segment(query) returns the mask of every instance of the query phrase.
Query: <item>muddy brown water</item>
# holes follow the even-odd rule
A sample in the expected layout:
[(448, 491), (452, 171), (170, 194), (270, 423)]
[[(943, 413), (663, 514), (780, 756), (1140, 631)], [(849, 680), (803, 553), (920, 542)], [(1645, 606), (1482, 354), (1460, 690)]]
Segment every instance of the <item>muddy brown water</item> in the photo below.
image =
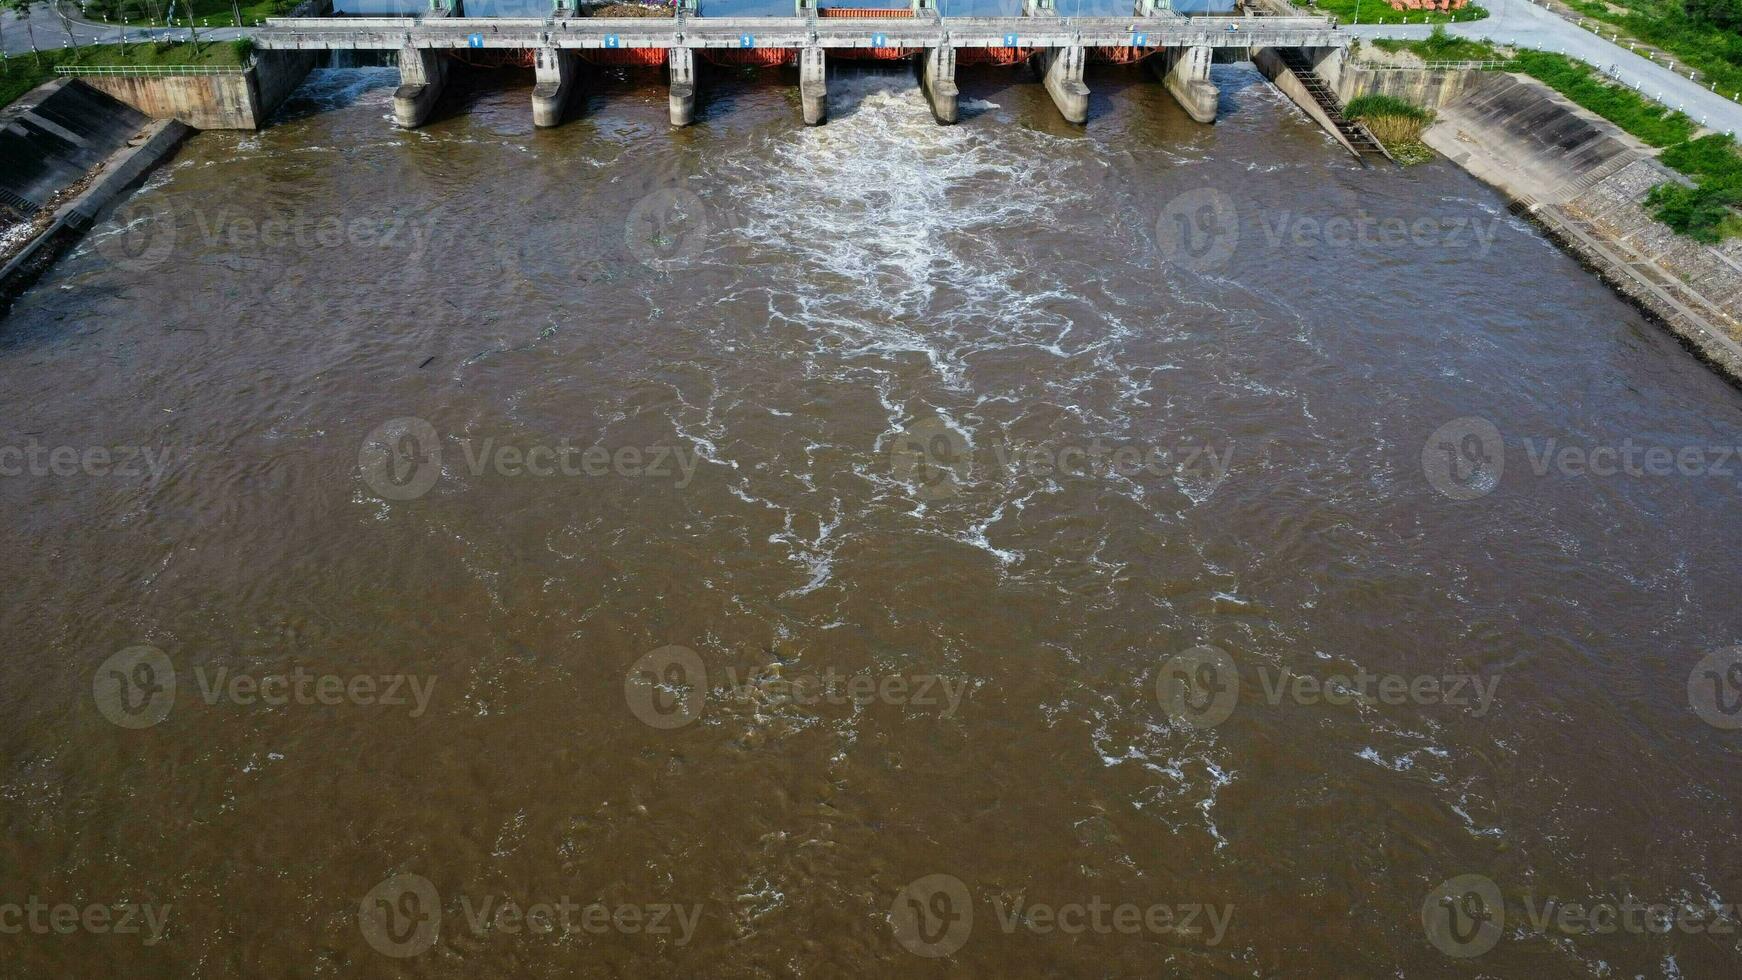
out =
[[(1020, 72), (964, 72), (964, 124), (937, 128), (907, 75), (841, 74), (828, 126), (804, 130), (789, 81), (722, 73), (691, 130), (669, 132), (663, 86), (608, 78), (558, 131), (532, 132), (525, 78), (469, 78), (424, 130), (390, 128), (391, 71), (319, 71), (265, 132), (204, 134), (26, 295), (0, 329), (0, 495), (8, 524), (0, 570), (0, 946), (7, 976), (1723, 976), (1737, 969), (1739, 707), (1738, 484), (1742, 397), (1453, 166), (1363, 171), (1243, 65), (1217, 66), (1224, 117), (1201, 128), (1137, 71), (1097, 69), (1092, 125), (1073, 131)], [(1644, 464), (1650, 449), (1693, 453), (1665, 473)], [(1637, 905), (1681, 910), (1666, 932)]]

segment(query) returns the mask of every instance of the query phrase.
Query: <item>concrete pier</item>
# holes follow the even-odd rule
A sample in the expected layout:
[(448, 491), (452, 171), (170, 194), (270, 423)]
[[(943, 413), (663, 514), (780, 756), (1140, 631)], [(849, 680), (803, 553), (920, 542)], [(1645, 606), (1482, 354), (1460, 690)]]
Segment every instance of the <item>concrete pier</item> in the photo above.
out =
[(395, 124), (402, 128), (415, 128), (427, 119), (442, 91), (447, 73), (447, 62), (442, 52), (406, 45), (399, 51), (399, 66), (401, 82), (393, 94), (393, 107)]
[(820, 125), (827, 120), (827, 94), (824, 49), (816, 44), (800, 48), (799, 64), (800, 74), (800, 91), (804, 124), (809, 125)]
[(1067, 121), (1076, 124), (1087, 123), (1089, 90), (1083, 80), (1084, 67), (1086, 58), (1085, 48), (1079, 43), (1045, 49), (1037, 53), (1036, 60), (1046, 88)]
[(937, 122), (944, 125), (956, 124), (959, 116), (959, 90), (955, 80), (956, 70), (956, 53), (954, 47), (946, 45), (928, 49), (918, 56), (921, 87)]
[(688, 48), (673, 48), (668, 50), (668, 66), (670, 74), (669, 101), (670, 121), (673, 126), (686, 126), (693, 122), (696, 102), (696, 86), (694, 51)]
[(1161, 79), (1164, 86), (1196, 122), (1214, 123), (1217, 111), (1217, 90), (1209, 78), (1209, 71), (1212, 60), (1212, 49), (1207, 46), (1191, 46), (1166, 49), (1146, 62)]
[(541, 47), (535, 51), (535, 85), (532, 95), (533, 120), (536, 127), (545, 128), (557, 126), (561, 123), (571, 96), (578, 85), (578, 58), (575, 52), (552, 47)]

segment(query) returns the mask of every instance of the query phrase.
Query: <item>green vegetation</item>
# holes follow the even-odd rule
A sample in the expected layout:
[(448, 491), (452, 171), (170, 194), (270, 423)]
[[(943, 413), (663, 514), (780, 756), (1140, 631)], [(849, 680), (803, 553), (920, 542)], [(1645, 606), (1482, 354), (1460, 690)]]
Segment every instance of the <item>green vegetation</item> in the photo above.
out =
[(1742, 217), (1732, 209), (1742, 205), (1742, 194), (1703, 184), (1691, 188), (1667, 182), (1652, 189), (1644, 202), (1655, 217), (1677, 232), (1703, 242), (1715, 244), (1727, 237), (1742, 236)]
[(231, 41), (203, 42), (197, 46), (185, 43), (136, 43), (127, 45), (124, 50), (118, 45), (93, 45), (76, 48), (54, 48), (35, 54), (26, 53), (0, 58), (0, 108), (37, 86), (53, 78), (57, 66), (84, 65), (93, 66), (130, 65), (239, 67), (246, 64), (252, 49), (252, 42), (247, 40)]
[(88, 0), (84, 7), (86, 19), (97, 22), (122, 23), (145, 26), (162, 25), (172, 13), (176, 25), (187, 25), (190, 4), (198, 27), (217, 27), (254, 24), (268, 17), (279, 16), (289, 12), (300, 0)]
[[(1701, 72), (1706, 83), (1716, 83), (1717, 91), (1734, 99), (1742, 90), (1742, 0), (1613, 0), (1613, 4), (1589, 0), (1568, 0), (1569, 6), (1580, 13), (1619, 30), (1623, 38), (1630, 37), (1658, 47)], [(1624, 8), (1618, 13), (1611, 6)]]
[(1432, 158), (1433, 152), (1421, 141), (1422, 132), (1435, 118), (1433, 111), (1393, 96), (1376, 94), (1357, 97), (1344, 106), (1344, 115), (1363, 124), (1385, 147), (1398, 162), (1407, 165), (1423, 162)]
[(1442, 23), (1483, 19), (1490, 15), (1485, 8), (1472, 4), (1460, 10), (1450, 11), (1399, 10), (1381, 0), (1305, 0), (1301, 4), (1321, 13), (1336, 16), (1342, 24)]
[(1535, 77), (1579, 105), (1599, 115), (1652, 146), (1664, 147), (1690, 140), (1697, 126), (1683, 114), (1666, 108), (1623, 86), (1608, 83), (1590, 66), (1558, 54), (1535, 51), (1520, 51), (1514, 59), (1510, 69)]
[(53, 77), (53, 64), (46, 55), (40, 62), (32, 62), (28, 54), (0, 59), (0, 108), (8, 105), (22, 95)]
[(1494, 45), (1486, 41), (1456, 37), (1447, 32), (1443, 26), (1436, 26), (1427, 39), (1417, 40), (1373, 39), (1364, 42), (1391, 53), (1406, 51), (1416, 54), (1425, 61), (1504, 61), (1508, 58)]
[(1646, 202), (1657, 218), (1678, 232), (1702, 241), (1714, 243), (1726, 237), (1742, 236), (1742, 218), (1733, 209), (1742, 207), (1742, 158), (1729, 134), (1714, 134), (1667, 148), (1660, 158), (1665, 164), (1695, 179), (1696, 185), (1690, 188), (1668, 182), (1653, 189)]
[(1733, 138), (1726, 134), (1713, 134), (1668, 148), (1659, 158), (1668, 166), (1715, 186), (1742, 193), (1742, 155), (1737, 154)]

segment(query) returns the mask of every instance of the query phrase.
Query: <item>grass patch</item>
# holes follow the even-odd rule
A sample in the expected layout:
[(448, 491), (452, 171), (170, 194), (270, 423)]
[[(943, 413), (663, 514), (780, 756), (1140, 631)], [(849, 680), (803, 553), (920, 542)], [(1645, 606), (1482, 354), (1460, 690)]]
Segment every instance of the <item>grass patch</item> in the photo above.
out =
[(26, 53), (0, 58), (0, 107), (7, 105), (36, 86), (55, 77), (55, 67), (77, 65), (100, 66), (120, 65), (241, 67), (246, 64), (252, 49), (252, 41), (244, 40), (203, 42), (196, 47), (186, 43), (136, 43), (127, 45), (124, 51), (119, 45), (92, 45), (75, 48), (59, 48), (41, 51), (38, 55)]
[[(281, 16), (289, 12), (301, 0), (174, 0), (175, 24), (185, 26), (188, 22), (190, 4), (198, 27), (220, 27), (235, 26), (239, 15), (241, 25), (253, 25), (268, 17)], [(171, 0), (89, 0), (85, 8), (85, 19), (96, 22), (123, 23), (139, 26), (162, 26), (171, 10)]]
[(1344, 115), (1363, 124), (1399, 162), (1408, 165), (1423, 162), (1433, 157), (1432, 150), (1421, 141), (1422, 133), (1435, 117), (1433, 111), (1393, 96), (1376, 94), (1357, 97), (1344, 106)]
[(1306, 7), (1321, 13), (1336, 16), (1341, 24), (1356, 24), (1446, 23), (1479, 20), (1488, 17), (1489, 11), (1472, 3), (1462, 10), (1444, 11), (1397, 10), (1383, 0), (1307, 0)]
[(46, 55), (38, 62), (33, 62), (29, 54), (0, 58), (0, 108), (10, 104), (25, 93), (54, 77), (52, 60)]
[(1536, 51), (1520, 51), (1514, 59), (1510, 68), (1536, 78), (1579, 105), (1603, 117), (1648, 144), (1660, 148), (1688, 141), (1697, 127), (1688, 117), (1649, 100), (1628, 88), (1608, 83), (1590, 66), (1558, 54)]
[(1441, 27), (1436, 27), (1427, 39), (1417, 40), (1373, 39), (1362, 42), (1391, 53), (1410, 52), (1427, 61), (1504, 61), (1508, 58), (1494, 45), (1488, 41), (1455, 37)]
[(1742, 154), (1738, 154), (1734, 141), (1728, 134), (1714, 134), (1668, 148), (1660, 157), (1665, 164), (1704, 183), (1723, 188), (1742, 194)]

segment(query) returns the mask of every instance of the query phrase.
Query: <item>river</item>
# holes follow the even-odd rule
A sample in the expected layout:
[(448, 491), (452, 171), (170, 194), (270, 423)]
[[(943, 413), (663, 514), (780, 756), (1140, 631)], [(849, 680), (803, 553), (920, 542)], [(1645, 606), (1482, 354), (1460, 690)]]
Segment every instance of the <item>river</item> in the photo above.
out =
[[(319, 70), (265, 131), (201, 134), (21, 300), (0, 331), (5, 606), (0, 608), (0, 904), (9, 974), (153, 976), (1710, 976), (1734, 974), (1739, 802), (1733, 644), (1742, 638), (1737, 558), (1742, 397), (1450, 163), (1364, 170), (1245, 65), (1224, 65), (1219, 123), (1200, 127), (1136, 68), (1092, 67), (1092, 123), (1074, 130), (1020, 70), (963, 69), (963, 124), (937, 127), (907, 73), (837, 72), (827, 126), (804, 129), (790, 78), (717, 72), (691, 129), (671, 132), (655, 76), (607, 76), (560, 129), (532, 130), (528, 72), (467, 75), (426, 128), (391, 128), (391, 70)], [(1680, 906), (1691, 926), (1602, 930), (1556, 911)], [(1502, 905), (1435, 933), (1432, 921), (1491, 884)], [(82, 910), (73, 930), (29, 929), (30, 901)], [(149, 924), (135, 932), (89, 925), (92, 903)]]

